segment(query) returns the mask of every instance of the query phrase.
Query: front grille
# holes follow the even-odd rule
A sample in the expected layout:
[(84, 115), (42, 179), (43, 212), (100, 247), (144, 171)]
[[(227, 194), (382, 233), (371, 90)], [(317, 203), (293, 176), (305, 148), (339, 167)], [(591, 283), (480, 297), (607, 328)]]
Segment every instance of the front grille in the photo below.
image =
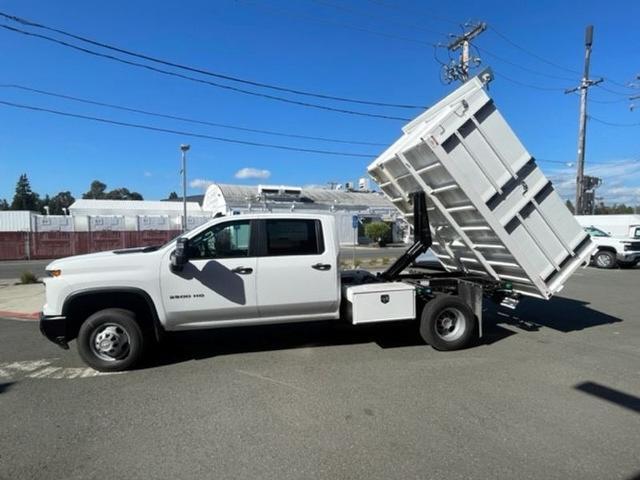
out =
[(632, 242), (628, 244), (625, 244), (624, 249), (626, 251), (639, 251), (640, 249), (640, 242)]

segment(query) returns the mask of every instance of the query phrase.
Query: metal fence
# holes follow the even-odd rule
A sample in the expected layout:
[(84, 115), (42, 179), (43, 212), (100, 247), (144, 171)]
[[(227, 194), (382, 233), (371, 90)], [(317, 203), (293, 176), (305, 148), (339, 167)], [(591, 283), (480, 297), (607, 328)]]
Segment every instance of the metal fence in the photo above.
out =
[(159, 245), (166, 243), (180, 234), (180, 230), (144, 230), (140, 231), (106, 231), (84, 232), (0, 232), (0, 260), (47, 259), (110, 250), (125, 248)]

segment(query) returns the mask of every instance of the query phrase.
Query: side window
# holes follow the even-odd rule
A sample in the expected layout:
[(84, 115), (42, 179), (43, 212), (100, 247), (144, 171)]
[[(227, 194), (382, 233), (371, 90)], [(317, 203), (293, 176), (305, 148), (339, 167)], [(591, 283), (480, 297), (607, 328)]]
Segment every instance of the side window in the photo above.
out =
[(202, 232), (190, 240), (189, 245), (189, 257), (197, 259), (212, 258), (226, 258), (247, 257), (249, 253), (250, 225), (249, 221), (234, 221), (218, 224)]
[(324, 253), (324, 245), (322, 235), (321, 223), (317, 220), (295, 219), (287, 219), (277, 220), (266, 220), (267, 250), (267, 255), (271, 256), (294, 255), (314, 255)]
[(633, 238), (640, 238), (640, 227), (636, 228), (635, 228), (633, 236)]

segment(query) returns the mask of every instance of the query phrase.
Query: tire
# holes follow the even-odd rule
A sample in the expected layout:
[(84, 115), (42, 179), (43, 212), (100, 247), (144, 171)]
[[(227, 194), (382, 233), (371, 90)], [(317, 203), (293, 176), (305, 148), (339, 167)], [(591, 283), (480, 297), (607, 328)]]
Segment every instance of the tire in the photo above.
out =
[(614, 253), (606, 250), (599, 250), (594, 256), (594, 263), (597, 268), (608, 269), (612, 269), (616, 266), (617, 262), (616, 261), (616, 257)]
[(79, 353), (82, 359), (91, 367), (98, 371), (107, 372), (121, 371), (133, 367), (143, 356), (145, 345), (145, 338), (133, 312), (123, 309), (111, 308), (96, 312), (86, 319), (80, 328), (77, 340)]
[(462, 349), (468, 346), (474, 341), (477, 323), (474, 313), (468, 305), (457, 296), (445, 295), (440, 295), (428, 302), (423, 309), (420, 322), (420, 333), (423, 339), (436, 350), (447, 351)]

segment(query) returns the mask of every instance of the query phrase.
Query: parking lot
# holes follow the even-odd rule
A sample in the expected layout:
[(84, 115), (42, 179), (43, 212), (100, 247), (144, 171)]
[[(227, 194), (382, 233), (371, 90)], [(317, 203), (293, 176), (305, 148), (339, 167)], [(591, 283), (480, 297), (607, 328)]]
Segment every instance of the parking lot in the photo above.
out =
[(478, 347), (444, 354), (422, 344), (412, 325), (399, 324), (357, 327), (332, 322), (223, 330), (173, 336), (142, 369), (119, 374), (100, 374), (84, 366), (74, 348), (65, 352), (42, 338), (34, 321), (0, 320), (0, 479), (66, 479), (117, 478), (129, 479), (276, 478), (382, 478), (484, 479), (489, 478), (586, 479), (637, 479), (640, 475), (640, 324), (637, 269), (604, 271), (591, 268), (577, 271), (561, 294), (549, 302), (525, 299), (513, 316), (503, 312), (488, 312), (485, 336)]

